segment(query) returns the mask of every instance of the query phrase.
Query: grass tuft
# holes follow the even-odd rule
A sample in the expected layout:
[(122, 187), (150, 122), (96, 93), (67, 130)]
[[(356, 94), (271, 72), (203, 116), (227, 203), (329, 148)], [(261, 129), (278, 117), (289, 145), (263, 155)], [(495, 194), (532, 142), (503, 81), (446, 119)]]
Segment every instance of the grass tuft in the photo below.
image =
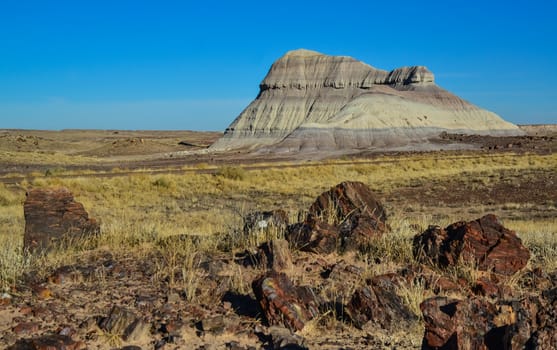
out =
[(227, 179), (241, 181), (245, 180), (247, 175), (245, 170), (242, 168), (238, 166), (224, 166), (218, 169), (217, 170), (216, 175)]

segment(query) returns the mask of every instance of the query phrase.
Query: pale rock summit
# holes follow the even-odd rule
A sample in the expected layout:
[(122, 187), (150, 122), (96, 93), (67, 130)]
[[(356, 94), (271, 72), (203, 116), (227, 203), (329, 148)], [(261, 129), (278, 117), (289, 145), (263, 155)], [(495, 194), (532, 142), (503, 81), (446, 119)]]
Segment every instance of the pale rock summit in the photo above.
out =
[(260, 91), (257, 97), (232, 123), (226, 130), (224, 136), (210, 147), (215, 150), (265, 147), (274, 151), (351, 150), (385, 147), (398, 147), (422, 143), (444, 131), (457, 133), (495, 135), (523, 135), (522, 130), (493, 113), (477, 107), (442, 89), (435, 84), (433, 73), (423, 66), (403, 67), (390, 72), (375, 68), (348, 56), (329, 56), (313, 51), (301, 49), (289, 52), (274, 63), (260, 85)]

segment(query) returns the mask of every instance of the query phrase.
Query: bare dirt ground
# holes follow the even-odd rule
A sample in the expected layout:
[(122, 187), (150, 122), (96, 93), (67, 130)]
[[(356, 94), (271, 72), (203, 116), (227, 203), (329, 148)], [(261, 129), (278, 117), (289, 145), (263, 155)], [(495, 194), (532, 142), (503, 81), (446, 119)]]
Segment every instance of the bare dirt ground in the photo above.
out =
[[(165, 152), (180, 151), (207, 147), (215, 141), (222, 134), (218, 132), (175, 131), (93, 130), (60, 130), (60, 131), (5, 129), (0, 131), (0, 149), (7, 151), (33, 151), (58, 152), (77, 155), (84, 154), (100, 157), (115, 155), (128, 155), (141, 154), (145, 155)], [(154, 147), (148, 148), (141, 148), (137, 146), (147, 143)]]
[[(293, 161), (299, 162), (341, 157), (362, 159), (373, 159), (386, 155), (392, 156), (412, 154), (412, 151), (398, 152), (383, 152), (379, 150), (352, 152), (348, 154), (323, 154), (319, 153), (307, 154), (270, 153), (262, 154), (245, 150), (237, 150), (229, 152), (206, 152), (207, 148), (223, 134), (218, 132), (170, 131), (75, 130), (50, 131), (36, 130), (0, 130), (0, 176), (11, 173), (28, 174), (34, 172), (44, 172), (50, 169), (61, 168), (67, 170), (108, 170), (119, 168), (124, 170), (147, 169), (168, 169), (201, 164), (221, 165), (226, 164), (251, 164)], [(437, 138), (429, 141), (442, 147), (452, 145), (453, 151), (446, 151), (448, 156), (472, 151), (472, 156), (477, 151), (493, 153), (503, 152), (549, 154), (557, 152), (557, 131), (550, 125), (532, 126), (523, 126), (529, 135), (517, 137), (497, 137), (443, 133)], [(31, 154), (37, 157), (20, 157)]]

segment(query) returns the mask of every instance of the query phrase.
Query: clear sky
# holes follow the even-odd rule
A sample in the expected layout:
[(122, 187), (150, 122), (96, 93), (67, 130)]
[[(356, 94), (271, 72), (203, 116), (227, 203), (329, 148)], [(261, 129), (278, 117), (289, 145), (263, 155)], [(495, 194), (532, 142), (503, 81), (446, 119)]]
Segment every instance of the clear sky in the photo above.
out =
[(378, 68), (389, 70), (400, 66), (425, 65), (435, 74), (437, 84), (475, 104), (495, 112), (513, 123), (557, 123), (557, 6), (554, 0), (469, 1), (350, 1), (305, 0), (261, 1), (234, 1), (48, 0), (0, 0), (0, 128), (62, 129), (66, 128), (223, 130), (257, 96), (259, 84), (274, 61), (291, 49), (306, 48), (328, 54), (352, 56)]

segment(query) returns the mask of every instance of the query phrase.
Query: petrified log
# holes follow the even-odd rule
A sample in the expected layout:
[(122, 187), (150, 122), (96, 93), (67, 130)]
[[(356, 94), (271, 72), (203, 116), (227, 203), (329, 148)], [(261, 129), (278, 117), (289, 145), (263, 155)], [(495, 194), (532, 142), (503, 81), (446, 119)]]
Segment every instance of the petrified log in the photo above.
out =
[(320, 253), (329, 253), (339, 250), (353, 249), (370, 242), (371, 239), (379, 237), (388, 229), (385, 222), (387, 217), (386, 212), (381, 203), (376, 199), (376, 195), (364, 184), (360, 182), (351, 182), (347, 181), (339, 184), (319, 196), (309, 209), (309, 213), (303, 222), (291, 225), (287, 228), (286, 237), (294, 246), (302, 250)]
[[(422, 349), (509, 349), (509, 335), (512, 327), (505, 327), (514, 324), (514, 315), (511, 308), (510, 312), (500, 313), (507, 318), (497, 319), (498, 311), (495, 305), (477, 298), (461, 301), (444, 297), (436, 297), (425, 300), (420, 306), (424, 317), (425, 331)], [(501, 332), (500, 337), (494, 337), (495, 332)]]
[(348, 304), (346, 310), (350, 318), (356, 327), (360, 328), (369, 321), (379, 325), (385, 329), (390, 329), (396, 324), (407, 323), (416, 320), (416, 316), (405, 306), (402, 300), (396, 293), (396, 285), (395, 280), (400, 277), (393, 274), (387, 274), (374, 277), (367, 285), (356, 290)]
[(323, 221), (317, 220), (310, 216), (303, 222), (288, 226), (286, 234), (287, 240), (295, 247), (303, 251), (307, 251), (317, 253), (322, 253), (326, 254), (334, 252), (338, 249), (342, 239), (338, 228)]
[(309, 209), (309, 214), (315, 217), (339, 227), (341, 230), (346, 231), (356, 240), (381, 236), (387, 229), (386, 223), (387, 217), (386, 211), (377, 198), (376, 194), (371, 191), (368, 186), (360, 182), (346, 181), (337, 185), (319, 196)]
[(318, 315), (318, 301), (313, 291), (309, 287), (301, 286), (294, 286), (286, 274), (270, 271), (253, 281), (252, 287), (256, 297), (270, 325), (282, 325), (294, 331), (303, 329), (306, 323)]
[(274, 239), (266, 243), (261, 244), (258, 248), (258, 255), (261, 265), (269, 269), (277, 271), (281, 271), (292, 267), (292, 258), (288, 242), (283, 239)]
[(66, 238), (78, 238), (86, 235), (99, 233), (100, 229), (95, 219), (89, 218), (88, 214), (81, 203), (75, 201), (72, 194), (68, 189), (61, 187), (62, 188), (33, 189), (27, 192), (26, 200), (24, 204), (25, 227), (24, 242), (24, 248), (31, 251), (48, 250), (54, 243)]
[(530, 255), (529, 250), (523, 245), (521, 240), (514, 231), (509, 230), (500, 224), (495, 215), (490, 214), (473, 221), (453, 223), (444, 229), (437, 226), (431, 226), (424, 232), (413, 239), (414, 256), (423, 261), (428, 261), (443, 267), (458, 265), (459, 261), (474, 264), (479, 270), (490, 271), (505, 275), (512, 275), (524, 267), (528, 262)]
[(422, 349), (513, 349), (557, 349), (557, 293), (547, 290), (541, 296), (527, 296), (521, 300), (507, 301), (500, 301), (492, 303), (476, 297), (466, 300), (459, 300), (442, 297), (435, 297), (425, 300), (420, 306), (424, 317), (425, 327)]
[(22, 339), (18, 340), (15, 344), (8, 348), (8, 350), (77, 350), (86, 349), (87, 347), (85, 343), (78, 341), (74, 341), (70, 336), (53, 334), (51, 335), (45, 335), (32, 338), (28, 339)]

